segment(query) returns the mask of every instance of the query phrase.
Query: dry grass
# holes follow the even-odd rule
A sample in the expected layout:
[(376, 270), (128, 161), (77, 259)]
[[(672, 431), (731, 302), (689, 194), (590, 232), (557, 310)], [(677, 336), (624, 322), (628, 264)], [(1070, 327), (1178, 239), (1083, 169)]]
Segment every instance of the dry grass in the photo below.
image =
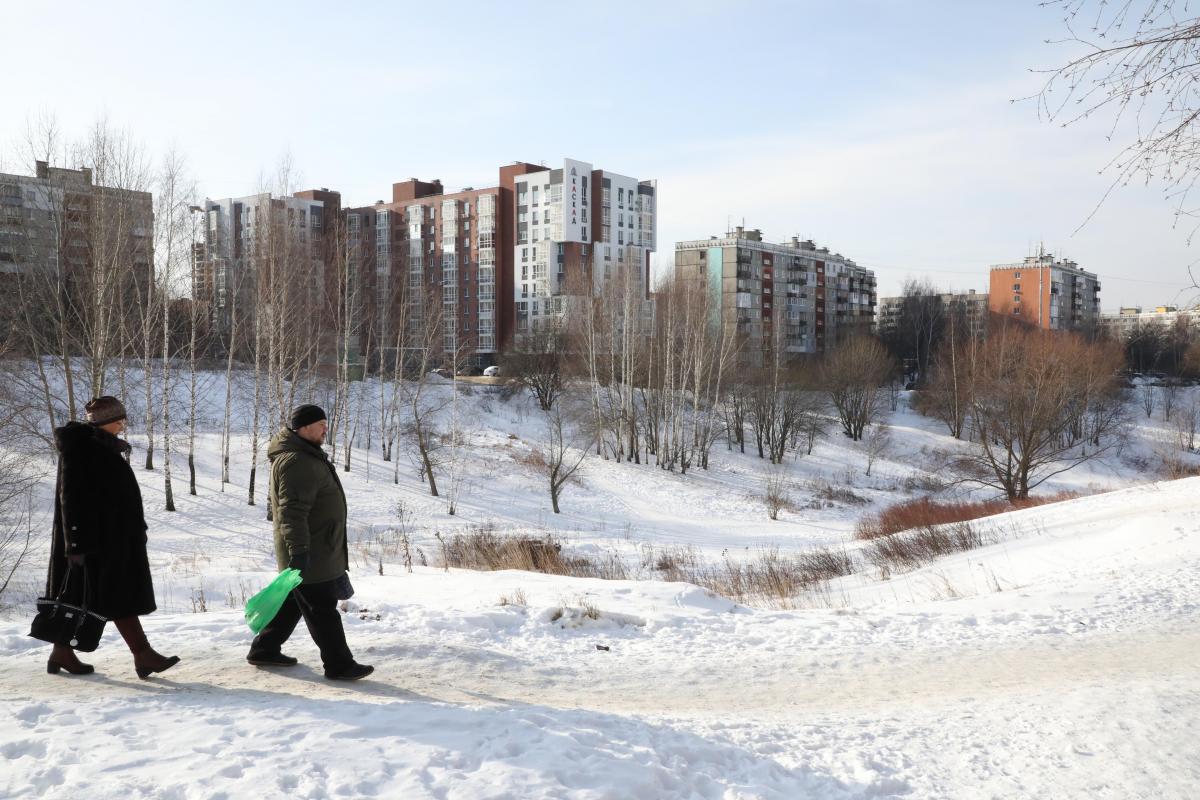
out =
[(499, 605), (503, 607), (507, 606), (524, 607), (528, 605), (526, 595), (522, 589), (517, 588), (510, 592), (502, 595), (499, 597)]
[(1169, 453), (1162, 456), (1162, 460), (1158, 472), (1161, 477), (1168, 480), (1175, 480), (1200, 475), (1200, 464), (1180, 453)]
[(549, 535), (541, 538), (501, 535), (490, 526), (480, 526), (460, 534), (455, 534), (447, 537), (437, 536), (441, 544), (440, 561), (437, 565), (444, 568), (460, 568), (480, 571), (517, 570), (540, 572), (551, 574), (569, 574), (567, 565), (562, 556), (561, 545)]
[(825, 581), (854, 573), (854, 559), (845, 550), (813, 550), (789, 556), (782, 556), (776, 547), (762, 549), (753, 559), (742, 561), (727, 556), (719, 563), (703, 562), (692, 548), (679, 548), (661, 553), (654, 565), (663, 580), (689, 582), (742, 604), (787, 608), (792, 607), (798, 596)]
[(514, 460), (518, 463), (536, 472), (540, 473), (546, 469), (547, 464), (544, 456), (541, 450), (537, 449), (532, 449), (522, 454), (514, 456)]
[(679, 545), (666, 548), (656, 553), (652, 547), (645, 545), (643, 551), (643, 566), (652, 568), (663, 580), (671, 582), (687, 582), (691, 580), (690, 576), (704, 564), (694, 545)]
[(440, 545), (440, 567), (470, 569), (480, 571), (520, 570), (567, 576), (623, 580), (628, 578), (628, 570), (622, 558), (611, 552), (595, 557), (568, 556), (564, 554), (561, 542), (550, 535), (539, 537), (498, 534), (491, 524), (473, 528), (464, 533), (445, 537), (437, 535)]
[(923, 526), (917, 529), (882, 536), (874, 539), (864, 549), (864, 555), (868, 562), (879, 569), (882, 578), (887, 579), (892, 573), (915, 569), (945, 555), (978, 548), (988, 543), (980, 532), (968, 522), (959, 522), (943, 526)]
[[(853, 573), (857, 567), (851, 554), (842, 549), (814, 550), (784, 556), (774, 547), (764, 549), (751, 559), (739, 560), (727, 556), (719, 562), (706, 562), (692, 545), (658, 549), (647, 545), (642, 548), (641, 567), (651, 571), (657, 579), (691, 583), (740, 603), (781, 608), (792, 608), (798, 596), (828, 580)], [(599, 554), (566, 554), (559, 540), (549, 535), (541, 538), (502, 535), (486, 526), (448, 537), (440, 537), (441, 555), (439, 566), (489, 571), (512, 569), (611, 580), (628, 580), (631, 576), (629, 567), (618, 553), (611, 551)], [(524, 594), (518, 590), (501, 597), (500, 605), (524, 605)]]
[(939, 502), (924, 498), (907, 501), (889, 507), (876, 514), (864, 516), (856, 527), (855, 538), (861, 540), (872, 540), (904, 531), (965, 522), (1014, 510), (1028, 508), (1079, 497), (1078, 493), (1062, 492), (1057, 494), (1029, 498), (1015, 501), (995, 500), (968, 502)]
[[(815, 495), (818, 499), (832, 503), (841, 503), (845, 505), (868, 505), (870, 500), (856, 493), (847, 485), (837, 486), (823, 479), (815, 479), (808, 482), (807, 486)], [(850, 484), (851, 480), (846, 476), (845, 484)]]

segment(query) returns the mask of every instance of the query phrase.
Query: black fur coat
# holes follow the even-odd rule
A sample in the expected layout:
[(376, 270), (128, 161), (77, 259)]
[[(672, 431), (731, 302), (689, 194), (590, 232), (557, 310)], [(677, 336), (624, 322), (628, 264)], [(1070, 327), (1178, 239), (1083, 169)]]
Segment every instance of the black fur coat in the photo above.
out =
[[(138, 482), (124, 456), (131, 446), (125, 441), (97, 427), (74, 421), (54, 431), (59, 460), (51, 554), (46, 595), (56, 597), (67, 573), (67, 555), (85, 555), (88, 608), (110, 619), (149, 614), (156, 609), (146, 547), (146, 524)], [(72, 568), (66, 597), (77, 603), (83, 598), (81, 569)]]

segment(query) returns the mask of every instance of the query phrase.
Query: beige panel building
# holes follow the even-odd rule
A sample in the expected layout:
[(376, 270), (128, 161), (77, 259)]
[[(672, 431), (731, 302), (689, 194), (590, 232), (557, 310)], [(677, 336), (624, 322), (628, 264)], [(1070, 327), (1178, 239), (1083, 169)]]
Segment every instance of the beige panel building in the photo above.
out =
[(837, 340), (853, 331), (871, 329), (876, 299), (876, 281), (874, 273), (838, 253), (797, 237), (780, 244), (764, 242), (761, 230), (738, 227), (721, 237), (675, 243), (675, 274), (684, 279), (705, 279), (719, 300), (723, 320), (735, 325), (742, 342), (743, 360), (752, 365), (764, 364), (776, 341), (784, 353), (792, 355), (819, 354), (831, 348)]

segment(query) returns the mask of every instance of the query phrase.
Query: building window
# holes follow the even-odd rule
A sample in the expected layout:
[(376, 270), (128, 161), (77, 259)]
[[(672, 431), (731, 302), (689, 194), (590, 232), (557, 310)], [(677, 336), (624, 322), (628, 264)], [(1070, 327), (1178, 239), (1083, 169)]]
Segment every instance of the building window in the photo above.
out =
[(1018, 295), (1014, 295), (1013, 300), (1014, 303), (1018, 303), (1018, 305), (1021, 301), (1021, 297)]

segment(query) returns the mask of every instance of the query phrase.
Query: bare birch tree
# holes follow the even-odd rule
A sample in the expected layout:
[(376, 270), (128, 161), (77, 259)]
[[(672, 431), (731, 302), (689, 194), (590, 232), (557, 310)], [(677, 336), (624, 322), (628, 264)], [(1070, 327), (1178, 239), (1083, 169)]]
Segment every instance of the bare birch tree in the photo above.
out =
[(194, 256), (193, 218), (191, 213), (193, 188), (187, 178), (183, 160), (177, 153), (170, 153), (165, 157), (160, 171), (155, 226), (157, 265), (162, 296), (160, 372), (161, 394), (159, 413), (162, 422), (163, 468), (165, 511), (175, 511), (171, 464), (172, 431), (171, 427), (172, 391), (174, 378), (172, 365), (175, 354), (170, 297), (171, 290), (183, 276), (187, 275), (189, 283)]
[(567, 483), (574, 477), (587, 454), (587, 447), (579, 446), (585, 442), (576, 442), (573, 431), (562, 403), (544, 412), (546, 431), (546, 437), (539, 451), (541, 468), (548, 485), (553, 513), (561, 514), (559, 502)]

